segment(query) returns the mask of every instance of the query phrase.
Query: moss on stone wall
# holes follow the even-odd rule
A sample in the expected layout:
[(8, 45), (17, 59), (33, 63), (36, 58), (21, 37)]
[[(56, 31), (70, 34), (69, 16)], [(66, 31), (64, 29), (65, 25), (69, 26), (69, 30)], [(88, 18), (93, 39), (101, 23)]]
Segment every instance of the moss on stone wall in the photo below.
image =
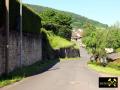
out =
[[(26, 7), (23, 3), (22, 10), (22, 28), (23, 32), (32, 33), (40, 33), (41, 23), (41, 19), (39, 15), (30, 8), (27, 6)], [(19, 32), (20, 26), (20, 2), (19, 4), (18, 0), (10, 0), (10, 12), (9, 10), (10, 14), (9, 13), (10, 17), (10, 29), (13, 30), (18, 30)]]

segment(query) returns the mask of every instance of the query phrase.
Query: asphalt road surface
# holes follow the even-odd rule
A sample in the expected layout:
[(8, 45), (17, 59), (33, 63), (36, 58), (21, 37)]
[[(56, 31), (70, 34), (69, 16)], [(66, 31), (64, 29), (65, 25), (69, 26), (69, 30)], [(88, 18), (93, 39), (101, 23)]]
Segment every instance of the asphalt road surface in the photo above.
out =
[(86, 64), (89, 59), (90, 56), (87, 53), (84, 48), (81, 48), (81, 58), (80, 60), (68, 61), (63, 61), (59, 63), (58, 63), (47, 71), (41, 74), (36, 75), (26, 78), (21, 81), (5, 87), (0, 89), (1, 90), (120, 90), (120, 89), (106, 88), (99, 88), (98, 83), (98, 78), (102, 76), (104, 77), (104, 75), (96, 72), (89, 69), (88, 70), (87, 64)]

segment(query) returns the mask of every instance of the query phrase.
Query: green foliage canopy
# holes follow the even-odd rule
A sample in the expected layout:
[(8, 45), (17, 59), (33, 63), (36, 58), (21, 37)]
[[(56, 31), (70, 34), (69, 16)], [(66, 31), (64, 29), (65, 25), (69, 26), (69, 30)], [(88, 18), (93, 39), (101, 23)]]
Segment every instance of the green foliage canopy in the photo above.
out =
[(64, 13), (55, 11), (51, 9), (47, 9), (45, 10), (41, 13), (40, 14), (40, 15), (42, 19), (42, 24), (43, 28), (47, 29), (45, 30), (50, 30), (54, 32), (55, 34), (67, 39), (70, 39), (71, 35), (72, 26), (71, 28), (72, 18), (70, 16)]
[(84, 28), (85, 29), (84, 32), (85, 32), (84, 35), (83, 42), (86, 44), (87, 48), (91, 49), (91, 51), (93, 54), (97, 54), (98, 56), (102, 56), (106, 55), (105, 50), (105, 48), (111, 48), (116, 49), (120, 48), (120, 28), (118, 27), (112, 27), (102, 30), (104, 29), (97, 29), (93, 26), (87, 23)]

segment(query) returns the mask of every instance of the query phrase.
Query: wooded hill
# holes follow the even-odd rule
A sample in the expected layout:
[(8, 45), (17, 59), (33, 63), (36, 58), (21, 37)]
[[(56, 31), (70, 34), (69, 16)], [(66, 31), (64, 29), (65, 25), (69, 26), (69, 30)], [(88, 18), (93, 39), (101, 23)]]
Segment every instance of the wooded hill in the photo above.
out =
[(107, 24), (103, 24), (97, 21), (90, 19), (88, 19), (88, 18), (74, 13), (70, 12), (57, 10), (52, 8), (40, 6), (38, 5), (34, 5), (26, 4), (29, 6), (35, 10), (35, 11), (39, 13), (45, 10), (46, 9), (52, 9), (58, 12), (64, 12), (64, 13), (69, 15), (72, 16), (72, 24), (71, 25), (74, 29), (74, 27), (78, 28), (82, 28), (85, 24), (87, 22), (88, 22), (94, 26), (99, 27), (97, 28), (102, 28), (100, 27), (104, 28), (109, 26)]

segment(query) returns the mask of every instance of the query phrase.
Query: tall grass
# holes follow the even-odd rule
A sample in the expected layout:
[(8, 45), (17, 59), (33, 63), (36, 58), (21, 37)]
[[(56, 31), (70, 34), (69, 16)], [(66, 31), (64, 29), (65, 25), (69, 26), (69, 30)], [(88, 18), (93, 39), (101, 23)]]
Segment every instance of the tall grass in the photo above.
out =
[(57, 36), (51, 31), (47, 31), (43, 29), (42, 28), (42, 32), (45, 32), (48, 38), (49, 42), (53, 49), (57, 49), (69, 47), (74, 46), (74, 43), (63, 38), (59, 36)]
[(88, 62), (88, 67), (89, 67), (94, 70), (100, 72), (113, 75), (119, 75), (120, 77), (120, 59), (116, 60), (112, 62), (108, 63), (109, 64), (105, 67), (104, 68), (101, 64), (94, 62)]

